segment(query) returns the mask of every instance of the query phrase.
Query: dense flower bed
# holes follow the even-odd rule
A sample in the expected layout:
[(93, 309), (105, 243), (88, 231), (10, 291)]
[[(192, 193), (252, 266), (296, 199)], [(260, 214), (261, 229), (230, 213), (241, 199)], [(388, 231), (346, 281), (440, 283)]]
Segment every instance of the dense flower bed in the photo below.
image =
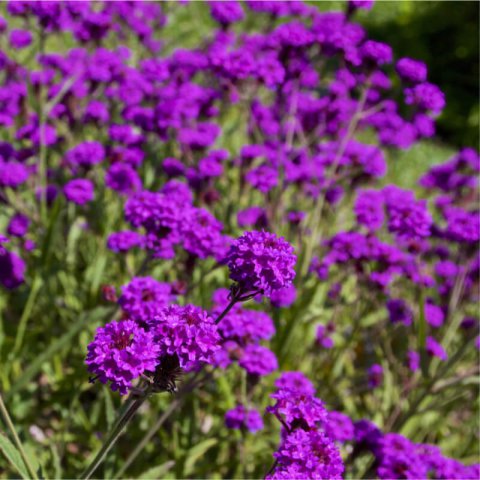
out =
[[(446, 104), (442, 91), (428, 80), (428, 66), (412, 58), (396, 58), (390, 46), (369, 38), (354, 18), (358, 9), (370, 9), (372, 1), (350, 0), (344, 12), (322, 12), (311, 3), (244, 1), (203, 3), (216, 27), (195, 48), (183, 49), (162, 32), (183, 11), (199, 7), (189, 4), (137, 2), (8, 2), (0, 26), (0, 126), (0, 197), (1, 203), (0, 272), (7, 366), (1, 379), (8, 400), (25, 406), (14, 412), (33, 452), (48, 444), (53, 454), (37, 454), (42, 475), (77, 476), (98, 444), (94, 434), (113, 423), (111, 408), (125, 395), (132, 414), (147, 400), (168, 410), (171, 445), (147, 450), (116, 457), (119, 477), (139, 455), (166, 468), (155, 474), (174, 476), (297, 478), (479, 478), (477, 459), (478, 301), (480, 219), (478, 203), (479, 155), (469, 148), (424, 173), (413, 191), (384, 182), (392, 149), (407, 149), (435, 135), (435, 120)], [(82, 405), (87, 433), (69, 432), (64, 420)], [(140, 435), (134, 421), (127, 429), (125, 442)], [(32, 473), (27, 460), (19, 458), (16, 470)], [(464, 441), (459, 449), (444, 440), (451, 434)], [(68, 461), (68, 453), (82, 452), (80, 460)], [(143, 407), (142, 415), (153, 418), (154, 408)], [(94, 463), (81, 477), (88, 478), (99, 465)], [(212, 447), (210, 462), (199, 458)], [(104, 397), (110, 411), (100, 415)], [(205, 447), (205, 437), (221, 439)], [(448, 458), (453, 450), (462, 458)], [(233, 438), (226, 429), (239, 430)]]

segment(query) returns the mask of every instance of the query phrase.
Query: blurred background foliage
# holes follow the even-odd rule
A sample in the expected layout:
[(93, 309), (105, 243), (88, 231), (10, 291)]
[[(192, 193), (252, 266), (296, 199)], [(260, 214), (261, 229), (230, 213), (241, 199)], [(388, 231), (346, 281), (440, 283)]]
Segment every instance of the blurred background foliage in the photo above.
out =
[[(385, 1), (377, 0), (370, 11), (358, 10), (355, 19), (365, 27), (372, 39), (385, 42), (392, 46), (396, 58), (406, 56), (422, 60), (428, 65), (429, 81), (438, 85), (445, 92), (447, 105), (437, 123), (437, 133), (442, 141), (456, 148), (467, 146), (478, 148), (479, 140), (479, 26), (480, 2), (456, 0), (448, 1), (421, 1), (415, 0)], [(317, 1), (308, 3), (317, 5), (321, 10), (344, 10), (345, 1)]]

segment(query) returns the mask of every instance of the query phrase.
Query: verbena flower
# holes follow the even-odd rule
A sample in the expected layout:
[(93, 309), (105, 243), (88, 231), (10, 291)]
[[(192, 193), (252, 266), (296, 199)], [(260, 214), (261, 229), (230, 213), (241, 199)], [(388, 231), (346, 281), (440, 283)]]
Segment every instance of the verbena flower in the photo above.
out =
[(110, 383), (111, 389), (123, 395), (127, 394), (132, 386), (132, 381), (140, 376), (145, 372), (153, 372), (159, 362), (160, 347), (155, 341), (152, 333), (146, 331), (131, 320), (112, 322), (103, 327), (98, 327), (94, 340), (89, 344), (86, 362), (89, 371), (104, 384)]
[(274, 234), (266, 232), (253, 231), (246, 232), (233, 243), (226, 258), (226, 262), (230, 270), (230, 278), (238, 283), (243, 292), (258, 292), (270, 297), (273, 290), (290, 286), (295, 276), (294, 268), (296, 261), (293, 247), (282, 238), (278, 237)]

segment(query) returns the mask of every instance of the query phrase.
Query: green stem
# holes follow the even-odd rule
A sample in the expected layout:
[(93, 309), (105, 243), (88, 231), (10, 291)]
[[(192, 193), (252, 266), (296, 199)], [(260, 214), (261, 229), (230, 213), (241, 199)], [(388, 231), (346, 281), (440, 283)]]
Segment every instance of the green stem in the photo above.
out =
[(123, 430), (139, 408), (144, 402), (148, 396), (145, 396), (136, 400), (129, 399), (112, 429), (107, 436), (100, 450), (87, 468), (79, 477), (80, 479), (85, 480), (89, 479), (104, 460), (106, 456), (121, 435)]
[(31, 289), (20, 320), (14, 345), (12, 352), (14, 354), (18, 353), (22, 345), (25, 334), (27, 323), (30, 316), (38, 293), (40, 289), (41, 283), (40, 277), (37, 274), (34, 278)]
[(7, 409), (3, 401), (2, 395), (0, 393), (0, 411), (4, 420), (6, 425), (10, 431), (14, 440), (15, 444), (30, 475), (32, 479), (37, 480), (38, 478), (26, 454), (22, 444), (17, 434), (14, 426)]

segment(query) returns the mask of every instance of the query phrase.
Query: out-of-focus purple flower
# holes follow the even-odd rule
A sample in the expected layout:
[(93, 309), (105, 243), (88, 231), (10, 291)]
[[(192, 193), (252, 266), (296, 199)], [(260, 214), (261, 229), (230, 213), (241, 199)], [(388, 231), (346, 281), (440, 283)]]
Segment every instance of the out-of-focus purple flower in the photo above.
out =
[(30, 219), (26, 216), (20, 213), (17, 213), (11, 218), (7, 228), (7, 233), (12, 236), (23, 238), (28, 230), (30, 223)]
[(123, 395), (127, 394), (132, 385), (131, 382), (147, 371), (153, 372), (159, 362), (159, 354), (160, 348), (154, 340), (153, 335), (137, 325), (134, 321), (127, 320), (119, 322), (112, 322), (103, 327), (98, 328), (94, 340), (89, 344), (86, 362), (89, 371), (95, 375), (104, 384), (111, 382), (111, 389)]
[(406, 302), (401, 299), (389, 299), (386, 304), (389, 315), (390, 321), (393, 323), (402, 323), (406, 326), (412, 325), (413, 319), (413, 312)]
[(382, 192), (373, 190), (363, 190), (359, 192), (355, 203), (354, 210), (357, 217), (357, 222), (362, 225), (366, 226), (370, 230), (377, 230), (382, 227), (384, 220), (384, 201)]
[(368, 370), (368, 383), (371, 388), (376, 388), (382, 384), (383, 380), (383, 368), (381, 365), (377, 364), (373, 364)]
[(362, 9), (367, 10), (371, 9), (373, 5), (375, 0), (349, 0), (348, 3), (351, 6), (358, 9)]
[(238, 283), (243, 292), (259, 292), (269, 297), (272, 291), (291, 285), (295, 276), (294, 268), (296, 261), (293, 247), (282, 238), (272, 233), (255, 231), (246, 232), (233, 243), (227, 255), (226, 262), (230, 270), (230, 278)]
[(425, 81), (427, 77), (427, 67), (423, 62), (409, 58), (405, 57), (397, 61), (396, 66), (396, 70), (399, 76), (404, 80), (408, 82), (416, 83), (420, 83)]
[(23, 259), (13, 252), (7, 251), (4, 247), (0, 246), (0, 282), (5, 288), (10, 289), (16, 288), (24, 282), (24, 276), (26, 267)]
[(424, 312), (426, 321), (433, 327), (436, 328), (440, 327), (443, 324), (445, 316), (444, 312), (441, 307), (434, 304), (431, 300), (427, 300), (424, 307)]
[(413, 372), (419, 371), (420, 367), (420, 354), (415, 351), (411, 350), (407, 352), (408, 363), (409, 369)]
[(27, 180), (29, 176), (29, 172), (26, 166), (20, 163), (12, 161), (5, 162), (0, 158), (0, 187), (9, 187), (14, 188), (23, 183)]
[(110, 234), (107, 240), (107, 247), (111, 250), (117, 253), (123, 253), (128, 251), (143, 244), (143, 236), (136, 232), (130, 231), (125, 231), (117, 232)]
[(278, 368), (278, 362), (274, 353), (266, 347), (259, 345), (249, 344), (244, 350), (242, 355), (238, 362), (239, 366), (245, 369), (250, 375), (264, 376), (270, 374)]
[(425, 83), (421, 83), (410, 88), (405, 89), (405, 103), (408, 105), (417, 105), (421, 110), (430, 111), (435, 114), (440, 114), (445, 105), (445, 98), (444, 94), (436, 85), (426, 82)]
[(17, 49), (22, 49), (30, 45), (32, 41), (32, 35), (28, 30), (15, 29), (10, 32), (9, 37), (9, 43), (12, 48)]
[(65, 161), (75, 172), (78, 167), (88, 168), (103, 161), (105, 158), (105, 149), (101, 143), (94, 141), (89, 141), (87, 142), (83, 142), (69, 150), (65, 155)]
[(212, 17), (220, 24), (226, 26), (233, 23), (243, 20), (245, 14), (239, 1), (232, 0), (234, 1), (228, 0), (230, 1), (209, 1), (210, 8)]
[(162, 167), (168, 177), (172, 178), (181, 176), (186, 174), (186, 168), (184, 164), (179, 160), (174, 158), (169, 157), (164, 159), (162, 163)]
[(123, 311), (131, 318), (138, 321), (147, 323), (153, 320), (155, 316), (159, 315), (162, 310), (175, 299), (170, 284), (159, 282), (151, 277), (135, 277), (126, 285), (122, 286), (122, 294), (119, 299), (118, 302)]
[(358, 421), (354, 423), (354, 432), (355, 442), (360, 446), (375, 451), (378, 446), (380, 440), (383, 436), (382, 432), (375, 424), (368, 420), (364, 419)]
[[(275, 334), (275, 327), (271, 318), (264, 312), (253, 310), (248, 310), (243, 308), (238, 303), (237, 307), (230, 311), (221, 321), (217, 326), (223, 338), (237, 341), (245, 345), (252, 342), (257, 342), (261, 340), (268, 340)], [(228, 302), (218, 309), (223, 310)]]
[(94, 196), (94, 188), (93, 184), (90, 180), (86, 179), (78, 178), (80, 179), (74, 179), (66, 183), (64, 187), (63, 192), (67, 200), (78, 205), (83, 205), (93, 200)]
[(263, 429), (263, 420), (260, 414), (257, 410), (253, 409), (248, 409), (242, 405), (238, 405), (233, 409), (228, 411), (225, 415), (225, 423), (227, 428), (236, 429), (240, 429), (245, 428), (249, 431), (253, 433)]
[(318, 344), (324, 348), (328, 349), (333, 348), (334, 344), (333, 340), (330, 336), (330, 330), (328, 326), (320, 325), (318, 325), (316, 332), (316, 340)]
[(361, 47), (361, 54), (363, 59), (367, 61), (371, 62), (376, 65), (381, 65), (392, 62), (392, 50), (390, 46), (384, 43), (379, 42), (371, 40), (367, 40)]
[(289, 307), (295, 302), (297, 294), (295, 286), (293, 284), (291, 285), (277, 290), (273, 290), (270, 296), (271, 303), (274, 307), (281, 308)]
[(134, 192), (140, 190), (142, 186), (141, 180), (137, 172), (128, 164), (114, 163), (107, 171), (105, 177), (105, 184), (113, 190), (125, 195), (130, 195)]
[(289, 372), (283, 372), (278, 379), (274, 381), (275, 387), (279, 390), (292, 390), (312, 397), (315, 393), (315, 389), (312, 382), (301, 372), (297, 371), (291, 371)]
[(354, 426), (352, 420), (346, 415), (340, 412), (334, 411), (330, 411), (328, 414), (328, 418), (325, 424), (325, 430), (327, 434), (332, 440), (340, 442), (344, 442), (348, 441), (353, 440), (354, 436)]
[(438, 343), (433, 337), (429, 336), (428, 336), (426, 340), (426, 350), (429, 355), (437, 357), (445, 362), (448, 358), (448, 356), (441, 344)]
[(264, 228), (268, 226), (268, 221), (265, 209), (261, 207), (257, 206), (253, 206), (243, 210), (239, 211), (237, 215), (237, 220), (239, 227), (243, 228), (247, 227)]

